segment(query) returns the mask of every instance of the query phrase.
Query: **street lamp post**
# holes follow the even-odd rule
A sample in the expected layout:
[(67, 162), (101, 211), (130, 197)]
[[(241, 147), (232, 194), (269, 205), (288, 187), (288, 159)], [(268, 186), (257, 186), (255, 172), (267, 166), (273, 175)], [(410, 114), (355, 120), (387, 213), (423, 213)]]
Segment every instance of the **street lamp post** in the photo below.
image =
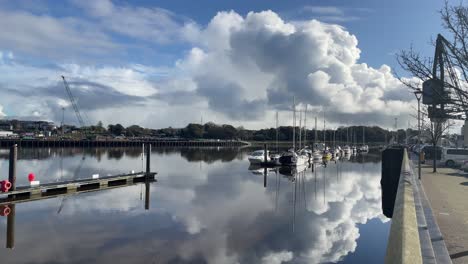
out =
[(421, 149), (420, 145), (421, 139), (421, 132), (420, 113), (420, 103), (422, 95), (422, 93), (421, 89), (417, 89), (414, 93), (418, 102), (418, 179), (421, 180)]

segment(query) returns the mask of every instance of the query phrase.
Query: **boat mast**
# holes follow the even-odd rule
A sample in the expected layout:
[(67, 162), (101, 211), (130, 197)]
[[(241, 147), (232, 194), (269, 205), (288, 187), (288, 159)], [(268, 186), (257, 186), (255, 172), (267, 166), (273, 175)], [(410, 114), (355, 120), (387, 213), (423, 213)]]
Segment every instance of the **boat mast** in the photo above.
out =
[(335, 135), (336, 130), (333, 130), (333, 148), (336, 148), (336, 133)]
[(307, 147), (307, 140), (306, 142), (307, 136), (307, 128), (306, 124), (307, 118), (307, 103), (305, 108), (304, 115), (304, 147)]
[(303, 111), (299, 110), (299, 145), (298, 149), (300, 150), (302, 147), (302, 112)]
[(277, 154), (279, 152), (278, 149), (278, 111), (276, 111), (276, 150)]
[(347, 132), (347, 133), (346, 137), (347, 135), (346, 140), (347, 138), (346, 142), (348, 143), (346, 143), (349, 147), (349, 126), (346, 128)]
[(363, 138), (362, 136), (363, 140), (363, 147), (365, 144), (365, 128), (363, 125)]
[(318, 138), (317, 131), (317, 116), (315, 116), (315, 130), (314, 128), (315, 132), (314, 139), (314, 144), (317, 140), (317, 136)]
[(325, 131), (326, 123), (325, 116), (325, 112), (323, 113), (324, 121), (324, 131), (323, 129), (324, 133), (323, 132), (324, 139), (324, 149), (326, 149), (326, 129)]
[(296, 112), (295, 114), (295, 97), (293, 97), (293, 151), (295, 151), (295, 127), (296, 123), (295, 116)]

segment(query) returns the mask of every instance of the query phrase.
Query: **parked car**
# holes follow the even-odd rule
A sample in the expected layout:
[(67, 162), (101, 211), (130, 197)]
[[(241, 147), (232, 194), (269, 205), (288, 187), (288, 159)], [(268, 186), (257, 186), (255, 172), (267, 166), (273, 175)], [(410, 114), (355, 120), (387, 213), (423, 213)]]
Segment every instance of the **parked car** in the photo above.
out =
[(442, 157), (440, 161), (442, 163), (449, 167), (452, 167), (464, 165), (464, 161), (468, 159), (468, 149), (452, 148), (443, 148), (442, 153)]

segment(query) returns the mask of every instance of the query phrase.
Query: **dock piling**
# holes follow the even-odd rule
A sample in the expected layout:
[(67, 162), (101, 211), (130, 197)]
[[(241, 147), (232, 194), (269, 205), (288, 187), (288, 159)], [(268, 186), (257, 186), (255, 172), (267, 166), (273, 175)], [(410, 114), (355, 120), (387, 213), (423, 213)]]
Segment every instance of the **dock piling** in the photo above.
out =
[(268, 156), (267, 153), (267, 145), (265, 142), (264, 147), (264, 163), (266, 164), (268, 162), (267, 157)]
[(12, 249), (14, 248), (15, 240), (15, 207), (16, 205), (15, 204), (11, 204), (10, 207), (11, 210), (9, 215), (7, 217), (7, 231), (6, 248)]
[(15, 191), (16, 189), (16, 172), (17, 152), (17, 145), (15, 144), (10, 147), (9, 162), (9, 182), (11, 183), (11, 187), (10, 189), (11, 191)]
[(151, 144), (147, 144), (146, 153), (146, 176), (149, 177), (150, 173), (150, 164), (151, 148)]
[(146, 177), (145, 186), (145, 210), (149, 210), (150, 206), (150, 186), (149, 182), (150, 172), (150, 162), (151, 148), (151, 144), (147, 144), (146, 152), (147, 156), (146, 165)]

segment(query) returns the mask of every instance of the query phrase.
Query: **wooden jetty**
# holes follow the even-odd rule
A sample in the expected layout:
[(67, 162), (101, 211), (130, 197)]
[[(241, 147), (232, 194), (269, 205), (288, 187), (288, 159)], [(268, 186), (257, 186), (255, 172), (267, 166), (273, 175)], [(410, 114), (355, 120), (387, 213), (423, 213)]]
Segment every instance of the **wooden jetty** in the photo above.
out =
[(247, 142), (234, 140), (158, 140), (154, 139), (150, 140), (119, 140), (115, 139), (105, 140), (67, 140), (69, 139), (62, 140), (53, 138), (35, 139), (26, 139), (0, 138), (0, 148), (4, 148), (9, 147), (14, 144), (18, 145), (18, 147), (28, 148), (41, 147), (137, 147), (150, 144), (154, 147), (240, 147), (250, 145)]
[(153, 182), (157, 181), (155, 178), (156, 173), (153, 172), (148, 175), (144, 172), (139, 172), (137, 173), (125, 174), (119, 175), (107, 176), (94, 179), (85, 179), (48, 183), (35, 186), (25, 186), (17, 187), (16, 190), (4, 193), (0, 193), (0, 201), (0, 206), (39, 200), (87, 192), (99, 191), (109, 189), (124, 187), (134, 185), (140, 183)]

